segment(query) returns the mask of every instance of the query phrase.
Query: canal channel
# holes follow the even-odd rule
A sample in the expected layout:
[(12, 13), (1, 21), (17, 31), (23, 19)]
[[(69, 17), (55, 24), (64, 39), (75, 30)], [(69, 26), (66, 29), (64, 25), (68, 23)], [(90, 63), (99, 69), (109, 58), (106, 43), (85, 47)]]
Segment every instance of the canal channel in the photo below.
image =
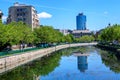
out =
[[(85, 46), (81, 47), (76, 47), (64, 49), (57, 51), (53, 53), (49, 56), (46, 56), (42, 58), (38, 58), (38, 59), (21, 66), (18, 67), (12, 70), (7, 72), (0, 75), (0, 80), (120, 80), (120, 60), (118, 56), (117, 56), (112, 52), (102, 50), (97, 48), (93, 46)], [(86, 57), (86, 55), (84, 56), (78, 55), (82, 53), (83, 54), (88, 54)], [(76, 56), (76, 51), (79, 54), (77, 55)]]

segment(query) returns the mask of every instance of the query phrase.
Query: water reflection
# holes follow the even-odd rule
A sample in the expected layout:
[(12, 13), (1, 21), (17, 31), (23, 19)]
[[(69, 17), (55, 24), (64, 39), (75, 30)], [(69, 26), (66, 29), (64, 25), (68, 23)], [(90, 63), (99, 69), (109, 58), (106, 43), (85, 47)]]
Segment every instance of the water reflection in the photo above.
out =
[(34, 80), (39, 79), (41, 75), (44, 76), (48, 75), (50, 72), (54, 71), (54, 70), (58, 65), (59, 67), (59, 63), (61, 59), (61, 56), (66, 56), (70, 55), (73, 51), (79, 49), (78, 46), (77, 48), (73, 48), (65, 49), (60, 51), (54, 52), (51, 56), (47, 57), (44, 57), (40, 59), (35, 60), (22, 66), (18, 67), (15, 69), (13, 69), (13, 70), (2, 75), (0, 75), (0, 80)]
[(78, 56), (77, 59), (78, 65), (78, 69), (82, 72), (86, 72), (84, 71), (88, 69), (87, 57), (88, 56)]
[(103, 52), (105, 53), (101, 53), (102, 62), (107, 66), (109, 67), (109, 69), (116, 73), (120, 73), (120, 55), (117, 54), (112, 52)]
[(61, 55), (61, 53), (60, 55), (58, 51), (58, 54), (54, 54), (48, 57), (43, 57), (42, 59), (38, 59), (27, 64), (19, 67), (13, 70), (2, 75), (0, 75), (0, 80), (34, 80), (38, 79), (40, 75), (45, 75), (43, 76), (48, 75), (51, 71), (55, 71), (54, 70), (58, 65), (59, 67), (59, 63)]
[(74, 55), (77, 56), (77, 61), (78, 69), (82, 72), (86, 72), (84, 71), (88, 69), (88, 67), (87, 56), (89, 56), (89, 54), (88, 53), (84, 53), (80, 51), (78, 52), (74, 52)]
[[(0, 75), (0, 80), (36, 80), (34, 79), (43, 80), (119, 80), (119, 78), (120, 74), (117, 75), (113, 72), (119, 73), (120, 71), (120, 62), (119, 58), (115, 55), (108, 52), (102, 51), (104, 50), (97, 49), (93, 47), (76, 47), (78, 48), (63, 49), (65, 50), (58, 51), (51, 55), (51, 56), (36, 60), (15, 69), (2, 75)], [(83, 52), (82, 56), (81, 54), (75, 56), (71, 55), (74, 53), (72, 52), (78, 52), (81, 51)], [(86, 53), (89, 53), (89, 55), (84, 54)], [(111, 79), (111, 78), (115, 78), (116, 79)], [(110, 71), (109, 69), (110, 67)], [(84, 72), (86, 73), (83, 73)]]

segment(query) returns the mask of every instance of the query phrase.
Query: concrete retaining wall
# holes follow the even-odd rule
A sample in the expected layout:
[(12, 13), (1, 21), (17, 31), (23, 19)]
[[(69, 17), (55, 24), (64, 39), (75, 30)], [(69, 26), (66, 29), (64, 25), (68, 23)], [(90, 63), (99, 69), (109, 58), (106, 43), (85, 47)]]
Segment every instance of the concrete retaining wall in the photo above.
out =
[(39, 58), (44, 57), (42, 56), (48, 55), (53, 52), (61, 49), (70, 47), (83, 46), (91, 45), (95, 45), (98, 43), (80, 43), (76, 44), (71, 44), (61, 45), (54, 47), (53, 47), (42, 49), (35, 51), (27, 52), (20, 54), (8, 56), (9, 57), (0, 58), (0, 73), (2, 73), (10, 70), (21, 65), (36, 59)]

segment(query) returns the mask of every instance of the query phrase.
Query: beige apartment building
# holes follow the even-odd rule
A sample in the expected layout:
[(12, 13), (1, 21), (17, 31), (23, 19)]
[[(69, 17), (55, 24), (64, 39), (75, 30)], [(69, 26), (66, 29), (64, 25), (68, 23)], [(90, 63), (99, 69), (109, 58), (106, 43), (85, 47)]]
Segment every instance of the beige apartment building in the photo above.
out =
[(27, 24), (31, 26), (32, 30), (34, 29), (32, 28), (35, 28), (39, 26), (39, 19), (37, 13), (37, 12), (34, 7), (30, 5), (21, 4), (20, 5), (17, 1), (14, 5), (9, 8), (8, 16), (7, 21), (7, 23), (13, 22), (13, 21), (17, 22), (22, 21)]

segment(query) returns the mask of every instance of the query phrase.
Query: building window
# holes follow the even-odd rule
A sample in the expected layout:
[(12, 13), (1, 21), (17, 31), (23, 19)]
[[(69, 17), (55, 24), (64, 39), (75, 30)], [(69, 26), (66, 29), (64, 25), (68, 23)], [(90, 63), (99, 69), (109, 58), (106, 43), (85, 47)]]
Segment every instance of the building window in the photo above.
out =
[(19, 14), (16, 15), (19, 16)]
[(17, 18), (17, 22), (22, 21), (22, 18)]
[(23, 13), (23, 16), (25, 16), (25, 13)]
[(19, 15), (22, 16), (22, 13)]
[(23, 21), (26, 21), (26, 18), (23, 18)]
[(17, 11), (17, 12), (22, 11), (24, 10), (22, 8), (18, 8)]
[(22, 11), (25, 12), (28, 10), (25, 8), (23, 8)]
[(19, 11), (19, 9), (16, 10)]
[(22, 11), (22, 9), (19, 10)]

